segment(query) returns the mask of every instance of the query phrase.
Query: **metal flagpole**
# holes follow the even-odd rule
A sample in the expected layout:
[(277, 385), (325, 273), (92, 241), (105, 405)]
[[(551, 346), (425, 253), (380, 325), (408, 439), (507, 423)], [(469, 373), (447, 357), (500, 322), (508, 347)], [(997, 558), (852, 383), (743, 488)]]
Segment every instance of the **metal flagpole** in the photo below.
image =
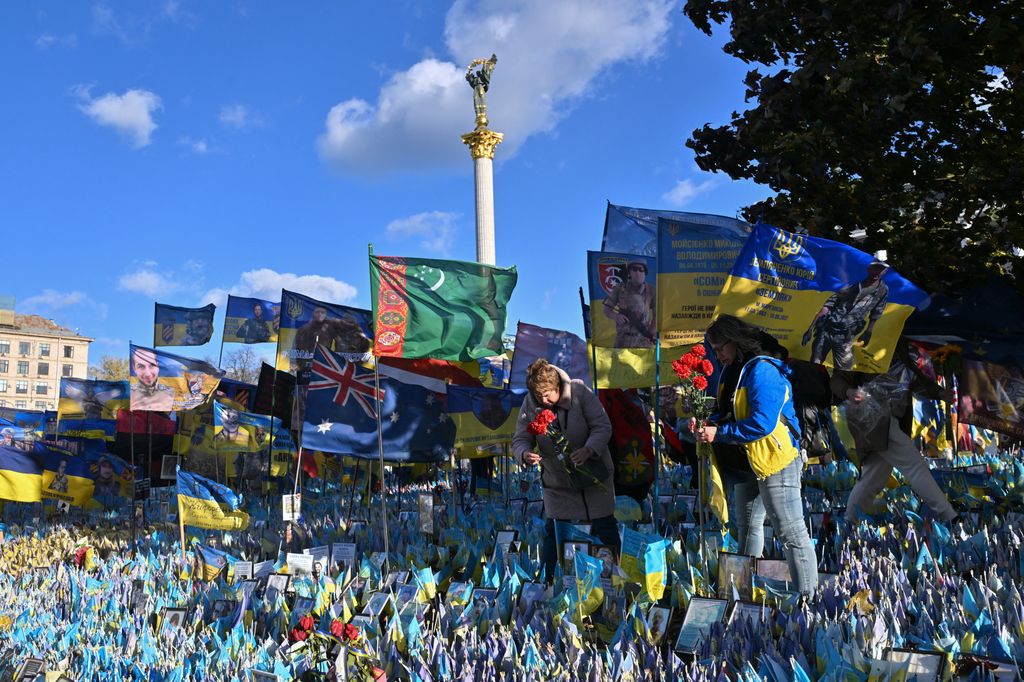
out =
[[(134, 485), (134, 476), (136, 472), (136, 465), (134, 447), (134, 415), (129, 405), (130, 429), (130, 455), (133, 474), (133, 487)], [(131, 497), (131, 508), (130, 508), (132, 523), (131, 522), (132, 532), (132, 555), (134, 560), (136, 550), (137, 530), (134, 509), (134, 488)]]
[(378, 438), (378, 448), (381, 482), (381, 503), (383, 534), (385, 557), (385, 576), (389, 571), (389, 541), (386, 496), (384, 487), (385, 465), (383, 446), (381, 413), (382, 409), (380, 397), (379, 372), (379, 359), (374, 355), (374, 374), (375, 382), (376, 418)]

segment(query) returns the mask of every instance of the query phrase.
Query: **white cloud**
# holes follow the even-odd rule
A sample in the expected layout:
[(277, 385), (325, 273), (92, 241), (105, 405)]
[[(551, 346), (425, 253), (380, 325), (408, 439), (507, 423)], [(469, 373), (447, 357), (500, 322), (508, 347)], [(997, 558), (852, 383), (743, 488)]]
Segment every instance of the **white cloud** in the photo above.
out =
[(180, 284), (171, 277), (156, 271), (152, 266), (148, 264), (132, 272), (126, 273), (119, 278), (118, 285), (119, 289), (143, 294), (153, 297), (177, 291), (181, 288)]
[(327, 302), (344, 304), (349, 303), (357, 297), (357, 289), (346, 282), (328, 276), (316, 275), (299, 275), (292, 273), (280, 273), (267, 268), (243, 272), (238, 283), (227, 289), (221, 288), (210, 289), (203, 297), (202, 304), (213, 302), (219, 306), (225, 305), (228, 295), (251, 297), (275, 301), (280, 300), (281, 290), (285, 289)]
[(47, 50), (56, 45), (67, 48), (73, 48), (77, 47), (77, 36), (74, 34), (69, 34), (62, 37), (49, 33), (43, 33), (36, 38), (35, 43), (35, 47), (41, 50)]
[(45, 289), (38, 294), (26, 298), (21, 301), (21, 307), (28, 312), (45, 313), (52, 313), (73, 307), (84, 307), (90, 309), (95, 317), (102, 319), (107, 317), (108, 307), (105, 303), (96, 302), (84, 292), (80, 291), (63, 292), (52, 289)]
[(468, 155), (457, 137), (473, 127), (472, 91), (464, 78), (466, 65), (475, 58), (499, 54), (487, 97), (491, 127), (506, 134), (501, 155), (509, 157), (532, 135), (552, 129), (576, 101), (592, 92), (596, 78), (621, 62), (655, 58), (666, 40), (675, 3), (670, 0), (638, 0), (630, 3), (613, 0), (486, 0), (482, 2), (456, 0), (445, 19), (445, 43), (452, 60), (425, 59), (394, 75), (382, 87), (374, 103), (355, 97), (338, 103), (329, 112), (318, 144), (321, 157), (343, 171), (381, 171), (463, 163)]
[(454, 213), (438, 211), (431, 211), (417, 214), (390, 222), (386, 227), (386, 232), (390, 240), (403, 240), (413, 236), (421, 239), (419, 244), (422, 249), (429, 252), (446, 254), (451, 247), (455, 234), (455, 222), (460, 215)]
[(122, 94), (108, 93), (96, 98), (92, 97), (87, 87), (79, 86), (73, 90), (82, 101), (79, 108), (100, 125), (111, 127), (130, 140), (135, 148), (141, 148), (148, 145), (153, 131), (158, 127), (153, 118), (153, 113), (162, 108), (161, 98), (149, 90), (131, 89)]
[(705, 193), (713, 187), (713, 180), (708, 180), (698, 184), (688, 179), (684, 179), (677, 182), (674, 187), (662, 195), (662, 200), (671, 206), (676, 207), (681, 207), (685, 205), (695, 198)]
[(255, 128), (262, 125), (262, 119), (251, 111), (247, 106), (240, 104), (234, 104), (221, 107), (219, 114), (219, 121), (224, 126), (236, 130), (245, 130)]
[(179, 138), (178, 143), (188, 148), (193, 153), (199, 155), (203, 155), (209, 152), (209, 146), (205, 139), (196, 140), (188, 136), (183, 136)]

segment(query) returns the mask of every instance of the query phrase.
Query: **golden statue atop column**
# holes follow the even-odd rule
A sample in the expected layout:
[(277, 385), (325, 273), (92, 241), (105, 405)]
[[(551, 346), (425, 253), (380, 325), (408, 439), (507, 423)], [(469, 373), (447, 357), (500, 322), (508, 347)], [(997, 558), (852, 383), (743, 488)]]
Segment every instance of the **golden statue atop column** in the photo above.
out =
[(496, 146), (502, 142), (503, 134), (487, 129), (488, 122), (486, 96), (497, 60), (497, 56), (493, 54), (489, 59), (474, 59), (467, 68), (465, 77), (473, 91), (473, 101), (476, 128), (471, 132), (461, 136), (462, 142), (469, 147), (474, 166), (477, 244), (477, 262), (495, 265), (493, 175), (492, 164)]

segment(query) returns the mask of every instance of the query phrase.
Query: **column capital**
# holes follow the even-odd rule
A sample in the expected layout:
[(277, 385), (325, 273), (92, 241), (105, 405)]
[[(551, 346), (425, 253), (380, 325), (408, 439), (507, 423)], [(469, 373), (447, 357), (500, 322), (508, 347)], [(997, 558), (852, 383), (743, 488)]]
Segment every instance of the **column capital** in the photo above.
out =
[(470, 149), (472, 159), (485, 158), (493, 160), (496, 146), (501, 143), (504, 137), (502, 133), (495, 132), (483, 127), (479, 127), (472, 132), (461, 136), (462, 140)]

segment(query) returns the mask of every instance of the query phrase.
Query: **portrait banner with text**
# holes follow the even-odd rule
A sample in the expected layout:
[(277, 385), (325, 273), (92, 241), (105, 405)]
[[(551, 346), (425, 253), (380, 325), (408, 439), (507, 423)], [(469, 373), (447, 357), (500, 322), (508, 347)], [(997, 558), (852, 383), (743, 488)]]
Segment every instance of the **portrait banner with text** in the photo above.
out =
[(704, 332), (710, 323), (720, 294), (739, 254), (749, 235), (749, 225), (731, 218), (701, 214), (693, 214), (684, 220), (658, 219), (658, 327), (662, 349), (690, 346), (703, 340)]
[(359, 361), (368, 360), (372, 342), (371, 311), (320, 301), (298, 293), (282, 290), (281, 315), (276, 363), (276, 368), (297, 374), (308, 369), (312, 362), (315, 347), (320, 344), (335, 352), (345, 354), (347, 359)]
[(595, 380), (598, 388), (628, 388), (653, 386), (655, 382), (655, 343), (656, 335), (655, 312), (656, 290), (655, 258), (641, 255), (590, 251), (588, 255), (588, 277), (591, 311), (591, 343), (596, 357)]
[(714, 316), (730, 313), (776, 337), (795, 359), (807, 360), (845, 370), (879, 373), (887, 371), (898, 338), (909, 315), (928, 298), (926, 293), (883, 263), (850, 246), (826, 239), (791, 233), (765, 224), (757, 224), (743, 248), (720, 296)]
[(229, 295), (227, 302), (223, 341), (228, 342), (252, 344), (256, 343), (277, 342), (280, 324), (280, 303), (253, 298), (238, 297)]
[(213, 333), (213, 321), (216, 307), (212, 303), (200, 308), (189, 308), (156, 303), (154, 322), (154, 347), (169, 346), (194, 346), (203, 345), (209, 342)]

